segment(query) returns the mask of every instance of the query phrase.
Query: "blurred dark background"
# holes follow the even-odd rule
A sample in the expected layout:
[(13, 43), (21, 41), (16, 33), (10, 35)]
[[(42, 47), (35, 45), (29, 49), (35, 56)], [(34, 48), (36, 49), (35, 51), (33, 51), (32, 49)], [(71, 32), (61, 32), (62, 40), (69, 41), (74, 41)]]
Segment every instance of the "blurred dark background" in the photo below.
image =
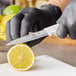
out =
[(2, 14), (2, 13), (6, 6), (7, 7), (9, 5), (15, 4), (13, 5), (18, 5), (23, 8), (24, 7), (35, 7), (39, 8), (43, 5), (48, 3), (46, 2), (49, 0), (0, 0), (0, 14)]

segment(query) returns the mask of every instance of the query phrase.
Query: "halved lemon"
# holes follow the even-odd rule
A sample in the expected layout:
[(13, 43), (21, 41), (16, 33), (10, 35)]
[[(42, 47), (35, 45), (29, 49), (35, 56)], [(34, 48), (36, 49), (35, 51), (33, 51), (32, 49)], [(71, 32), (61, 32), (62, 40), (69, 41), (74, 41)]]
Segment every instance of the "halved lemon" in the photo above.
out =
[(29, 70), (34, 64), (35, 60), (35, 56), (32, 50), (28, 45), (24, 44), (18, 44), (14, 46), (8, 51), (7, 56), (8, 62), (11, 67), (16, 70), (22, 71)]

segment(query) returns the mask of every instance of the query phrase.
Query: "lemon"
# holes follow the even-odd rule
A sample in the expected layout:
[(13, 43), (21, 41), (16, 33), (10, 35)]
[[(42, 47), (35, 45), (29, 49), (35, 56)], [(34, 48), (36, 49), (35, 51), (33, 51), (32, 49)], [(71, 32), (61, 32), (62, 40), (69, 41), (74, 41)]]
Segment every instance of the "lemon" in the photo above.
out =
[(0, 38), (4, 40), (6, 40), (6, 31), (5, 27), (6, 23), (16, 14), (9, 14), (11, 15), (3, 16), (0, 22)]
[(23, 71), (30, 69), (34, 64), (35, 60), (35, 56), (32, 50), (28, 45), (24, 44), (16, 44), (18, 45), (13, 46), (8, 52), (7, 56), (8, 62), (11, 67), (16, 70)]
[(11, 5), (7, 7), (6, 7), (4, 11), (3, 12), (4, 17), (5, 16), (11, 14), (17, 14), (21, 9), (22, 8), (16, 5)]

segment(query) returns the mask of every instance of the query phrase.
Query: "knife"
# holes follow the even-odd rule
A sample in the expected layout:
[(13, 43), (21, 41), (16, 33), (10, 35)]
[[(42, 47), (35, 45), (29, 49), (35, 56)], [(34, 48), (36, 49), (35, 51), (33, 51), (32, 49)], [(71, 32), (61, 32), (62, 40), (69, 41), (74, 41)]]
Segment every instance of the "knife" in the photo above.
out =
[(33, 33), (29, 35), (24, 36), (20, 38), (18, 38), (12, 41), (5, 45), (12, 45), (22, 43), (28, 42), (33, 40), (41, 38), (47, 36), (51, 36), (52, 34), (56, 34), (57, 29), (59, 25), (60, 24), (56, 24), (54, 25), (53, 25), (49, 27), (43, 29), (43, 30)]

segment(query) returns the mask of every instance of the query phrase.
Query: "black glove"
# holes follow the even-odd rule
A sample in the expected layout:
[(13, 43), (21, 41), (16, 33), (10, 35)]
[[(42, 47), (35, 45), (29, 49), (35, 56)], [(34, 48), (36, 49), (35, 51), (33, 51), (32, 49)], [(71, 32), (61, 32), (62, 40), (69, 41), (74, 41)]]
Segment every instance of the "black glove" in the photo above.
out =
[[(7, 22), (6, 27), (6, 36), (8, 41), (14, 40), (15, 39), (26, 35), (30, 33), (28, 32), (35, 32), (43, 29), (44, 28), (49, 26), (55, 24), (59, 17), (60, 17), (61, 13), (61, 12), (60, 8), (54, 5), (50, 4), (49, 5), (45, 5), (40, 8), (42, 9), (34, 8), (26, 7), (24, 8), (17, 14), (9, 21)], [(34, 44), (39, 43), (42, 39), (42, 37), (40, 41), (40, 39), (34, 41)]]
[(68, 36), (66, 35), (69, 35), (71, 39), (76, 39), (76, 0), (72, 0), (65, 9), (62, 15), (58, 21), (56, 22), (60, 23), (60, 25), (57, 31), (57, 35), (61, 38), (64, 38)]

